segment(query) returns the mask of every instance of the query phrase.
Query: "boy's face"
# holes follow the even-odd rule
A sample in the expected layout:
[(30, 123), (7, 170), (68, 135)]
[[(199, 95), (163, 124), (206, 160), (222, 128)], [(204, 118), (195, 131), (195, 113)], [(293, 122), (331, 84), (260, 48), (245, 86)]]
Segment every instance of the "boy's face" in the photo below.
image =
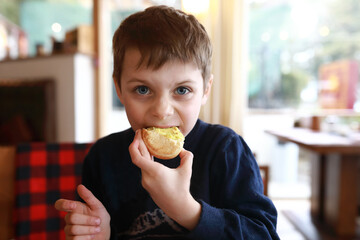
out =
[(134, 130), (146, 127), (159, 127), (163, 128), (168, 127), (177, 126), (185, 136), (192, 130), (198, 118), (201, 106), (206, 103), (211, 87), (212, 79), (209, 80), (207, 86), (204, 87), (203, 79), (201, 73), (196, 64), (190, 63), (185, 64), (179, 61), (165, 63), (161, 68), (155, 70), (142, 65), (138, 69), (138, 63), (141, 57), (140, 52), (136, 49), (128, 49), (125, 54), (120, 83), (120, 88), (116, 80), (115, 82), (118, 96), (125, 108), (129, 122)]

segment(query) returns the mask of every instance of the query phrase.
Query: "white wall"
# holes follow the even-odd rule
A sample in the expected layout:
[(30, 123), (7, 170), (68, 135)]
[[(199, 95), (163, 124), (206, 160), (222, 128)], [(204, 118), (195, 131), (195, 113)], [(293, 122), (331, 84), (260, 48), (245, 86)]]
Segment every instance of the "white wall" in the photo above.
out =
[(117, 132), (130, 128), (130, 124), (129, 123), (126, 115), (125, 110), (121, 109), (122, 110), (115, 110), (113, 109), (109, 112), (107, 120), (106, 118), (105, 120), (106, 124), (105, 125), (105, 130), (104, 134), (107, 135), (112, 133)]
[(248, 114), (244, 120), (244, 132), (243, 137), (253, 152), (255, 152), (257, 156), (257, 160), (259, 164), (266, 164), (270, 166), (270, 172), (272, 181), (283, 182), (295, 182), (297, 178), (298, 162), (299, 148), (294, 144), (279, 144), (276, 138), (266, 133), (265, 130), (282, 129), (292, 128), (294, 121), (294, 116), (291, 114)]
[(310, 187), (309, 182), (303, 179), (305, 173), (300, 170), (307, 166), (308, 162), (300, 161), (300, 149), (296, 144), (290, 143), (283, 144), (278, 142), (278, 141), (275, 137), (265, 133), (265, 130), (284, 129), (288, 129), (292, 127), (297, 114), (292, 112), (290, 113), (259, 113), (251, 113), (244, 117), (244, 132), (243, 137), (253, 152), (256, 152), (257, 156), (257, 160), (259, 164), (264, 164), (268, 165), (270, 169), (269, 182), (269, 196), (272, 198), (308, 198), (310, 195)]

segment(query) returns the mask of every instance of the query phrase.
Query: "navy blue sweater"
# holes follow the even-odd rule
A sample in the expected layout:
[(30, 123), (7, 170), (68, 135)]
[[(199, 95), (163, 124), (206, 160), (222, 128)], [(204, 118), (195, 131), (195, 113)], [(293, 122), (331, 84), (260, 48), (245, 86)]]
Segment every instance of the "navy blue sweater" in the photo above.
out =
[[(231, 129), (218, 125), (211, 125), (198, 120), (192, 131), (186, 136), (184, 148), (192, 152), (194, 157), (190, 191), (192, 195), (202, 206), (202, 211), (199, 223), (194, 230), (188, 231), (167, 216), (153, 201), (141, 184), (141, 170), (131, 162), (128, 148), (134, 137), (134, 131), (130, 129), (104, 137), (96, 142), (91, 149), (85, 160), (83, 170), (83, 182), (104, 205), (111, 216), (112, 239), (218, 239), (255, 239), (259, 240), (272, 239), (279, 239), (276, 230), (277, 212), (272, 202), (263, 195), (263, 186), (258, 166), (250, 150), (242, 138)], [(180, 161), (178, 157), (171, 160), (154, 159), (171, 168), (177, 167)]]

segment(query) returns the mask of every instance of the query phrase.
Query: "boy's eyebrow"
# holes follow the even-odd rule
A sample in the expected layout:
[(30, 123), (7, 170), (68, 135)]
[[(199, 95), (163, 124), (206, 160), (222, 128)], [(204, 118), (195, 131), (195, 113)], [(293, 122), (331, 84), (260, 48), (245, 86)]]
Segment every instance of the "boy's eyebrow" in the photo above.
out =
[(134, 83), (138, 82), (142, 83), (146, 83), (147, 81), (142, 79), (136, 78), (132, 78), (127, 82), (130, 83)]
[(185, 80), (184, 80), (180, 82), (177, 83), (177, 85), (190, 84), (196, 83), (196, 80), (191, 79), (187, 79)]
[[(132, 78), (128, 81), (126, 82), (131, 83), (147, 83), (152, 82), (147, 80), (136, 78)], [(186, 79), (184, 80), (183, 80), (179, 82), (175, 83), (178, 85), (189, 84), (196, 83), (196, 80), (190, 79)]]

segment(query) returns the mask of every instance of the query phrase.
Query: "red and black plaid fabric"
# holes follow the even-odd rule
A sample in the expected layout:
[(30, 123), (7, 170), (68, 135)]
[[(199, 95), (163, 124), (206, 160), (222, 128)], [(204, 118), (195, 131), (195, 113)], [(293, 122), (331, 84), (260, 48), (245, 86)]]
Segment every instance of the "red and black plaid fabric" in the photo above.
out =
[(50, 240), (65, 239), (64, 231), (64, 220), (65, 213), (57, 211), (54, 207), (54, 202), (60, 198), (72, 199), (76, 199), (76, 187), (81, 181), (81, 173), (83, 160), (92, 144), (77, 144), (67, 143), (57, 144), (35, 143), (18, 145), (15, 164), (16, 168), (15, 193), (16, 194), (14, 215), (15, 229), (15, 239), (20, 240), (31, 239), (35, 240), (52, 239)]

